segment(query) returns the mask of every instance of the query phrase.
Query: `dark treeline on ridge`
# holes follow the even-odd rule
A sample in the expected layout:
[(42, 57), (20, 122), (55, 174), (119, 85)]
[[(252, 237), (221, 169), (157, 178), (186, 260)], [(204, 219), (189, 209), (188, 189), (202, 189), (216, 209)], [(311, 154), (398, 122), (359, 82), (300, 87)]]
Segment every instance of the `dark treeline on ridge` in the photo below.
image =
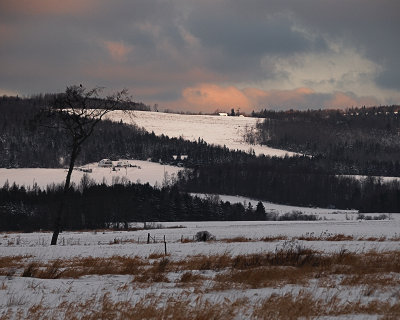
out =
[(260, 143), (270, 146), (307, 154), (315, 157), (318, 162), (330, 167), (338, 174), (349, 174), (395, 176), (400, 176), (400, 116), (399, 112), (400, 106), (387, 106), (388, 107), (355, 108), (344, 110), (318, 110), (277, 112), (266, 110), (261, 111), (258, 115), (268, 118), (258, 125), (257, 137), (251, 137)]
[(180, 175), (180, 187), (184, 190), (190, 192), (197, 192), (236, 195), (241, 195), (262, 200), (299, 206), (313, 206), (329, 208), (350, 209), (357, 209), (363, 212), (400, 212), (400, 182), (396, 180), (389, 182), (384, 182), (378, 178), (370, 177), (363, 179), (358, 179), (353, 177), (332, 175), (313, 172), (305, 166), (302, 172), (299, 167), (290, 167), (290, 162), (295, 163), (296, 159), (287, 158), (283, 161), (271, 162), (271, 166), (255, 161), (244, 164), (234, 163), (219, 165), (206, 165)]
[[(254, 209), (251, 205), (235, 204), (221, 201), (218, 197), (210, 197), (204, 199), (180, 192), (176, 186), (159, 188), (152, 187), (148, 184), (134, 184), (128, 183), (109, 186), (103, 184), (99, 185), (88, 185), (87, 182), (80, 184), (80, 188), (71, 189), (67, 196), (66, 212), (63, 223), (64, 229), (69, 230), (94, 229), (120, 227), (127, 228), (129, 222), (176, 221), (206, 221), (215, 220), (219, 221), (250, 220), (315, 220), (316, 216), (303, 214), (296, 212), (291, 212), (279, 217), (271, 212), (267, 212), (260, 201)], [(0, 190), (0, 231), (17, 230), (21, 231), (48, 230), (53, 227), (54, 212), (59, 204), (62, 194), (62, 187), (53, 187), (46, 190), (35, 188), (28, 190), (23, 187), (5, 185)]]

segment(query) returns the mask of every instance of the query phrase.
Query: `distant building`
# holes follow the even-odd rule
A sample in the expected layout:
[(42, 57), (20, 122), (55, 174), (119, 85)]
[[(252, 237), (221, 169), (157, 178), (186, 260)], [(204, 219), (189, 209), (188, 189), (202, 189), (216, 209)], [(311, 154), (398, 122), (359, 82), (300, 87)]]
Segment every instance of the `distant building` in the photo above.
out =
[(228, 116), (228, 114), (226, 113), (221, 112), (220, 111), (219, 116)]
[(101, 167), (112, 167), (113, 165), (112, 161), (109, 159), (103, 159), (99, 161), (98, 166)]
[(118, 161), (116, 167), (129, 167), (130, 165), (129, 161), (125, 160), (120, 160), (122, 161)]
[(188, 157), (188, 155), (174, 155), (172, 156), (174, 160), (186, 160)]

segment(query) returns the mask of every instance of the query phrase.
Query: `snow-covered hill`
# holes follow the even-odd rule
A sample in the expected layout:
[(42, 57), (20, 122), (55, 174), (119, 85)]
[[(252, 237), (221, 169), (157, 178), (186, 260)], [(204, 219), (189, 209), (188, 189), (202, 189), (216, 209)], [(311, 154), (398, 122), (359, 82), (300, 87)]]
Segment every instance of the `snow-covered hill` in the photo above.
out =
[(263, 154), (273, 156), (284, 157), (286, 154), (291, 155), (295, 154), (285, 150), (275, 149), (260, 145), (255, 145), (245, 142), (244, 137), (245, 133), (249, 131), (255, 130), (256, 124), (261, 119), (248, 117), (232, 117), (204, 115), (189, 115), (155, 112), (136, 111), (128, 112), (116, 111), (107, 115), (107, 119), (131, 124), (133, 123), (140, 127), (144, 128), (149, 132), (153, 132), (157, 135), (163, 134), (170, 137), (182, 137), (187, 140), (191, 141), (201, 139), (208, 143), (227, 147), (234, 150), (238, 149), (246, 152), (253, 149), (257, 155)]
[[(98, 167), (97, 163), (85, 165), (82, 169), (91, 169), (92, 171), (88, 176), (97, 183), (105, 183), (110, 185), (124, 178), (125, 179), (132, 182), (148, 183), (153, 186), (157, 184), (161, 186), (165, 179), (171, 179), (171, 177), (175, 177), (182, 168), (145, 161), (129, 160), (132, 167), (122, 168), (118, 168), (114, 171), (110, 168), (106, 168)], [(22, 185), (31, 187), (35, 184), (41, 188), (46, 188), (47, 185), (64, 183), (66, 175), (66, 169), (36, 168), (26, 168), (12, 169), (0, 168), (0, 188), (7, 181), (11, 186), (14, 182), (18, 185)], [(72, 176), (71, 181), (78, 185), (84, 175), (84, 171), (74, 170)], [(118, 163), (115, 160), (114, 164)]]

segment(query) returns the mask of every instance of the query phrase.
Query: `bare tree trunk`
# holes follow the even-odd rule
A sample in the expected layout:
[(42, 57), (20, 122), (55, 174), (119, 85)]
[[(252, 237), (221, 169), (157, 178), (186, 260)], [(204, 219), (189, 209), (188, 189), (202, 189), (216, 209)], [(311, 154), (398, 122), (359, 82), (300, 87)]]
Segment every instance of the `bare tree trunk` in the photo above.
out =
[(75, 162), (79, 152), (79, 145), (75, 143), (74, 142), (72, 149), (72, 150), (69, 167), (63, 191), (62, 199), (61, 200), (60, 205), (56, 214), (54, 225), (53, 233), (51, 241), (51, 245), (56, 245), (57, 243), (58, 237), (61, 230), (61, 223), (64, 212), (65, 204), (66, 199), (68, 191), (70, 187), (71, 176), (74, 168)]

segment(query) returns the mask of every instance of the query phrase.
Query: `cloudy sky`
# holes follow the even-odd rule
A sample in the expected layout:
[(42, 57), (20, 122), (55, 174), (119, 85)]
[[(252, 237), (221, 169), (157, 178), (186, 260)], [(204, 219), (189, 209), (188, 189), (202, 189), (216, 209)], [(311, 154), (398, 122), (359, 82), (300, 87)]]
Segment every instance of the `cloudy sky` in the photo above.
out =
[(157, 103), (161, 109), (188, 110), (208, 112), (241, 108), (242, 112), (265, 108), (282, 109), (295, 108), (299, 109), (389, 104), (400, 104), (400, 1), (393, 0), (114, 0), (0, 0), (0, 95), (27, 94), (64, 91), (67, 85), (83, 83), (86, 87), (104, 86), (112, 90), (128, 88), (134, 99), (152, 105)]

